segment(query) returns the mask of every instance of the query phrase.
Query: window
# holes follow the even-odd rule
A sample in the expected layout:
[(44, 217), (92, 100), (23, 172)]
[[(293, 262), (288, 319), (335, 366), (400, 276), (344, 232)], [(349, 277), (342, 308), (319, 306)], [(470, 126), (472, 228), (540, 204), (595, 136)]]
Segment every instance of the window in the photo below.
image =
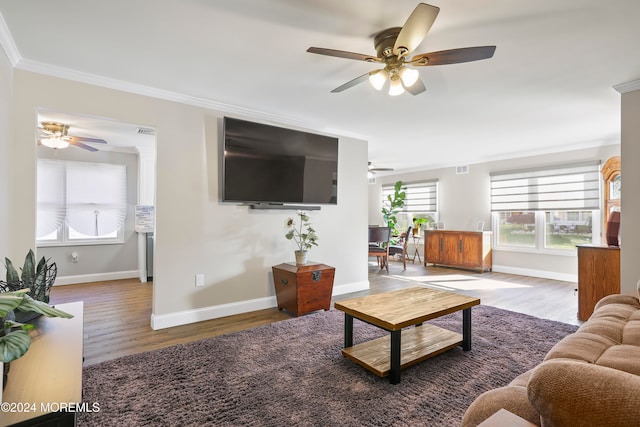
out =
[[(438, 179), (411, 183), (403, 183), (402, 187), (406, 193), (404, 208), (395, 216), (398, 220), (398, 226), (400, 230), (406, 230), (414, 217), (430, 217), (433, 221), (437, 221), (438, 205)], [(382, 200), (384, 204), (388, 196), (393, 197), (394, 191), (394, 184), (382, 185)]]
[(126, 215), (126, 169), (124, 165), (39, 159), (37, 167), (38, 174), (37, 185), (37, 241), (40, 246), (58, 246), (62, 245), (123, 243), (123, 228)]
[(505, 248), (544, 251), (572, 250), (577, 245), (594, 243), (600, 236), (599, 216), (600, 184), (598, 163), (588, 163), (551, 168), (495, 173), (491, 174), (491, 205), (494, 224), (495, 246)]

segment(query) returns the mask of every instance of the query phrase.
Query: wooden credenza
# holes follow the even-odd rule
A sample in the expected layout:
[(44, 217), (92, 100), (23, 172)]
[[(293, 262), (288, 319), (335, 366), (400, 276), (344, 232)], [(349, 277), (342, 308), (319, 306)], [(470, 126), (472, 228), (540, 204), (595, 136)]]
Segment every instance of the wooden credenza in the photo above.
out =
[(424, 263), (425, 267), (429, 263), (436, 265), (442, 265), (466, 269), (478, 270), (482, 272), (492, 270), (491, 232), (458, 231), (452, 230), (425, 230), (424, 258)]
[(581, 245), (577, 247), (578, 259), (578, 316), (579, 320), (586, 321), (591, 315), (597, 302), (605, 296), (620, 293), (620, 248), (616, 247), (593, 245)]

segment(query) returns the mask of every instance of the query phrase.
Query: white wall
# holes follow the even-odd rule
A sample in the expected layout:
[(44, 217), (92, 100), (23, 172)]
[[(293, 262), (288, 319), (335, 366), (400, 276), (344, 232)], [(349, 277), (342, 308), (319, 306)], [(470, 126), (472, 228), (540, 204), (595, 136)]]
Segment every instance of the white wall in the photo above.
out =
[[(369, 224), (382, 223), (381, 210), (380, 186), (400, 180), (408, 182), (437, 178), (439, 182), (439, 220), (445, 223), (446, 229), (474, 230), (478, 221), (485, 221), (485, 230), (491, 230), (490, 193), (490, 172), (510, 170), (556, 164), (563, 164), (591, 160), (599, 160), (603, 163), (611, 156), (620, 155), (620, 145), (610, 145), (602, 147), (577, 150), (545, 155), (540, 155), (474, 164), (469, 165), (469, 174), (456, 175), (454, 167), (443, 168), (418, 172), (391, 175), (378, 178), (376, 183), (369, 185), (370, 204), (369, 211)], [(567, 256), (550, 255), (540, 253), (503, 251), (493, 250), (494, 271), (499, 271), (562, 280), (577, 281), (577, 257), (575, 251)]]
[(636, 284), (640, 278), (640, 224), (638, 220), (640, 216), (640, 114), (640, 89), (622, 94), (622, 111), (621, 130), (622, 140), (621, 175), (623, 183), (620, 226), (621, 234), (621, 293), (637, 295)]
[[(242, 206), (222, 204), (218, 197), (218, 155), (222, 113), (180, 103), (167, 101), (41, 75), (14, 69), (11, 136), (12, 170), (0, 172), (15, 179), (10, 184), (16, 191), (11, 193), (8, 202), (11, 217), (17, 218), (6, 227), (17, 232), (10, 249), (22, 254), (35, 245), (35, 133), (38, 108), (96, 116), (155, 128), (157, 136), (156, 229), (154, 260), (154, 285), (152, 322), (155, 328), (274, 306), (275, 301), (271, 272), (272, 265), (294, 260), (292, 243), (284, 238), (284, 221), (293, 211), (254, 211)], [(310, 258), (336, 267), (334, 294), (367, 288), (367, 254), (365, 249), (367, 213), (367, 142), (355, 139), (339, 138), (338, 205), (311, 212), (320, 240), (320, 247), (312, 249)], [(196, 273), (204, 274), (205, 286), (196, 288), (193, 281)]]
[[(5, 256), (10, 258), (14, 255), (9, 252), (10, 244), (10, 235), (9, 237), (10, 223), (9, 210), (5, 208), (8, 204), (10, 199), (9, 194), (9, 177), (7, 173), (9, 169), (9, 158), (10, 122), (10, 102), (12, 95), (12, 91), (13, 69), (4, 51), (0, 47), (0, 173), (3, 177), (0, 180), (0, 232), (0, 257)], [(4, 278), (4, 274), (0, 277)]]

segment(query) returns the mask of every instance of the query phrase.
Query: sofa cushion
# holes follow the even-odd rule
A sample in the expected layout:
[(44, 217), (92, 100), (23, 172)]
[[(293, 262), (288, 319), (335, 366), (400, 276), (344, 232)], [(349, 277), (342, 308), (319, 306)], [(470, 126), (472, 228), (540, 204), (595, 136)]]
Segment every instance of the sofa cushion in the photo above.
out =
[(551, 350), (545, 356), (544, 360), (563, 358), (592, 363), (596, 363), (605, 351), (617, 342), (610, 339), (593, 333), (577, 331), (573, 334), (567, 336), (553, 346)]
[(596, 365), (608, 367), (640, 376), (640, 347), (638, 346), (621, 344), (621, 345), (612, 346), (603, 353), (596, 363)]

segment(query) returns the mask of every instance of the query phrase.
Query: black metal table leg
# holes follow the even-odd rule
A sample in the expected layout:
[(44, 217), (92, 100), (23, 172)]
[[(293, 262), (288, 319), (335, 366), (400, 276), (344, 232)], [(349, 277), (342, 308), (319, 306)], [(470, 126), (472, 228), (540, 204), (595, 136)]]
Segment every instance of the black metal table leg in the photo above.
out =
[(353, 316), (349, 314), (345, 313), (345, 317), (344, 340), (344, 348), (352, 347), (353, 345)]
[(401, 330), (397, 330), (395, 331), (391, 331), (391, 343), (390, 378), (390, 384), (396, 384), (400, 383), (401, 373)]
[(468, 309), (463, 309), (463, 338), (462, 345), (463, 351), (467, 351), (471, 350), (472, 345), (471, 344), (471, 308), (466, 308)]

